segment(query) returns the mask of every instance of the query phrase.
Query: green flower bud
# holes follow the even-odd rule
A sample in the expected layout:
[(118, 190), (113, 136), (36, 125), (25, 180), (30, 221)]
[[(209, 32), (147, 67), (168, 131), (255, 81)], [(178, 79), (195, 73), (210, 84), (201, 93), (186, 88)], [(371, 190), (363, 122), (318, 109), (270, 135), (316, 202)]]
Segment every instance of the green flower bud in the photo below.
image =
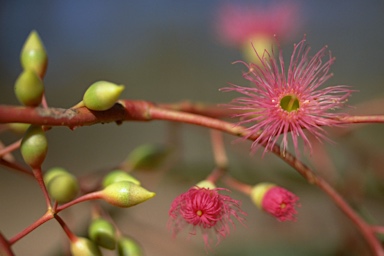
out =
[(118, 244), (118, 255), (121, 256), (140, 256), (144, 255), (141, 247), (138, 243), (131, 239), (124, 237), (123, 237), (119, 239)]
[(44, 90), (44, 86), (42, 81), (34, 71), (30, 70), (24, 70), (19, 76), (16, 81), (14, 88), (15, 94), (19, 102), (24, 105), (33, 107), (38, 106), (41, 102), (43, 96)]
[(62, 174), (69, 174), (69, 172), (65, 169), (61, 167), (52, 167), (54, 168), (50, 168), (44, 175), (44, 182), (46, 185), (55, 177)]
[(167, 147), (163, 145), (149, 144), (145, 144), (136, 148), (128, 155), (127, 159), (127, 163), (133, 171), (138, 169), (143, 170), (148, 170), (156, 168), (160, 166), (166, 158), (170, 151)]
[(66, 203), (74, 199), (77, 195), (79, 191), (79, 186), (76, 177), (69, 173), (65, 173), (67, 174), (57, 174), (52, 177), (46, 185), (49, 193), (52, 198), (56, 200), (59, 204)]
[(44, 132), (41, 126), (31, 125), (26, 132), (21, 142), (20, 150), (23, 158), (25, 162), (33, 168), (39, 168), (44, 160), (46, 156), (48, 145), (46, 137)]
[(28, 128), (29, 128), (30, 124), (24, 123), (9, 123), (7, 124), (10, 130), (15, 133), (21, 134), (25, 133)]
[(113, 205), (120, 207), (130, 207), (136, 205), (145, 201), (155, 196), (155, 192), (151, 192), (140, 186), (128, 181), (120, 181), (111, 184), (105, 188), (101, 192), (101, 197), (107, 202)]
[(137, 185), (141, 185), (140, 181), (135, 178), (129, 174), (122, 170), (114, 170), (106, 175), (102, 183), (104, 189), (106, 187), (113, 183), (121, 181), (129, 181)]
[(26, 70), (31, 70), (35, 72), (40, 78), (44, 77), (46, 71), (48, 60), (46, 51), (42, 42), (37, 32), (33, 30), (29, 35), (22, 49), (20, 58), (22, 67)]
[(105, 81), (99, 81), (92, 84), (86, 91), (83, 97), (83, 102), (86, 107), (91, 110), (99, 111), (103, 111), (108, 109), (112, 107), (116, 102), (124, 89), (124, 85), (117, 85), (113, 83)]
[(72, 242), (70, 247), (71, 253), (74, 256), (102, 256), (102, 254), (99, 248), (93, 242), (86, 238), (80, 237), (78, 237), (78, 239), (76, 241)]
[(115, 229), (113, 225), (111, 223), (104, 219), (99, 218), (92, 221), (89, 227), (88, 233), (91, 240), (95, 242), (98, 245), (102, 247), (107, 249), (114, 250), (116, 246), (116, 240)]

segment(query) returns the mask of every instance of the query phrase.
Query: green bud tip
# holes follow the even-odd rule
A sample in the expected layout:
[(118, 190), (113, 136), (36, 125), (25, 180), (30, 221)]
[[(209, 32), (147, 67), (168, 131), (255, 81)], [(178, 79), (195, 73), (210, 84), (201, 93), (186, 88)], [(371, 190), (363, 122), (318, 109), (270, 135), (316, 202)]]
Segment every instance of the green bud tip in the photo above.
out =
[(47, 184), (46, 183), (47, 189), (51, 197), (61, 204), (66, 203), (74, 199), (77, 195), (79, 191), (79, 185), (77, 181), (76, 177), (69, 173), (64, 173), (60, 174), (57, 174), (50, 178)]
[(45, 74), (48, 62), (47, 54), (43, 44), (37, 32), (33, 30), (29, 35), (22, 49), (20, 58), (22, 67), (26, 70), (31, 70), (35, 72), (40, 78), (43, 78)]
[(140, 245), (132, 239), (124, 237), (123, 237), (119, 239), (118, 244), (118, 250), (119, 256), (140, 256), (144, 255), (143, 252), (143, 251)]
[(99, 111), (103, 111), (108, 109), (112, 107), (116, 102), (120, 96), (125, 87), (122, 85), (117, 85), (113, 83), (105, 81), (99, 81), (92, 84), (86, 91), (83, 97), (83, 102), (86, 107), (91, 110)]
[(256, 185), (252, 188), (250, 198), (251, 196), (252, 201), (256, 204), (257, 207), (261, 209), (262, 207), (262, 203), (265, 193), (271, 188), (276, 186), (275, 184), (271, 183), (264, 182)]
[(24, 105), (34, 107), (38, 106), (41, 102), (44, 92), (44, 86), (42, 81), (34, 71), (30, 70), (24, 70), (19, 76), (16, 81), (14, 88), (15, 94), (19, 102)]
[(33, 168), (39, 168), (44, 160), (48, 149), (48, 145), (46, 137), (44, 132), (41, 126), (31, 125), (26, 132), (21, 142), (20, 150), (23, 158), (25, 162)]
[(135, 178), (129, 174), (122, 170), (114, 170), (106, 175), (102, 183), (104, 189), (106, 187), (113, 183), (121, 181), (129, 181), (137, 185), (141, 185), (140, 181)]
[(98, 219), (94, 219), (91, 223), (89, 227), (88, 232), (90, 239), (100, 246), (107, 249), (114, 250), (116, 246), (116, 238), (115, 229), (113, 225), (105, 219), (99, 218)]
[(102, 254), (99, 248), (93, 242), (86, 238), (82, 237), (78, 237), (76, 240), (76, 241), (71, 242), (70, 251), (71, 249), (71, 254), (74, 256), (102, 256)]
[(128, 181), (120, 181), (111, 184), (105, 188), (101, 191), (101, 197), (107, 202), (113, 205), (120, 207), (130, 207), (136, 205), (145, 201), (157, 195), (153, 192), (151, 192), (140, 186)]

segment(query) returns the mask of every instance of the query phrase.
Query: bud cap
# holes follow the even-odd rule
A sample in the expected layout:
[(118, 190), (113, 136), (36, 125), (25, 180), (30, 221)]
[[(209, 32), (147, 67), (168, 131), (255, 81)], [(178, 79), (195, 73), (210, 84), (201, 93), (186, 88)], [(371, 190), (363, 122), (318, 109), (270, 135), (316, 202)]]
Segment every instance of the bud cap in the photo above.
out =
[(99, 111), (103, 111), (111, 108), (116, 102), (124, 89), (124, 85), (117, 85), (113, 83), (105, 81), (99, 81), (92, 84), (86, 91), (83, 97), (83, 102), (86, 107), (91, 110)]
[(101, 191), (101, 195), (104, 200), (113, 205), (120, 207), (130, 207), (136, 205), (145, 201), (157, 195), (153, 192), (151, 192), (140, 186), (128, 181), (120, 181), (111, 184), (105, 188)]
[(29, 35), (22, 49), (20, 58), (22, 66), (24, 70), (31, 70), (35, 72), (40, 78), (43, 78), (45, 74), (48, 62), (47, 54), (43, 44), (37, 32), (33, 30)]

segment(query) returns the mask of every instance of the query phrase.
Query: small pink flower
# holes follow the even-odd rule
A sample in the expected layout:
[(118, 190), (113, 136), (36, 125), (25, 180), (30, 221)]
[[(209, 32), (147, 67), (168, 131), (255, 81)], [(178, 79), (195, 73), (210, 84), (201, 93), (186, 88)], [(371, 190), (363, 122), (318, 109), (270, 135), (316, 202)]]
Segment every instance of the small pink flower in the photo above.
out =
[[(245, 96), (233, 100), (229, 107), (243, 112), (234, 116), (241, 118), (238, 124), (243, 125), (249, 124), (248, 129), (249, 133), (248, 137), (252, 135), (258, 135), (251, 146), (254, 151), (261, 145), (265, 146), (265, 152), (271, 150), (282, 134), (282, 140), (281, 145), (284, 152), (288, 147), (288, 134), (290, 134), (297, 155), (299, 155), (298, 146), (299, 136), (303, 140), (306, 147), (312, 152), (311, 144), (304, 131), (306, 130), (320, 140), (329, 140), (326, 136), (322, 126), (335, 126), (339, 124), (338, 118), (346, 115), (344, 114), (331, 112), (342, 107), (352, 92), (348, 86), (340, 85), (318, 89), (333, 75), (328, 71), (335, 60), (325, 46), (311, 58), (309, 55), (310, 47), (306, 43), (305, 38), (295, 45), (287, 72), (286, 72), (281, 49), (277, 60), (272, 53), (265, 51), (263, 55), (257, 55), (261, 63), (260, 65), (243, 63), (249, 70), (242, 76), (251, 82), (253, 87), (244, 87), (235, 85), (221, 90), (226, 91), (235, 91)], [(329, 54), (329, 59), (324, 61), (323, 58)]]
[(256, 37), (268, 37), (272, 38), (276, 33), (281, 40), (286, 40), (286, 38), (293, 35), (298, 29), (298, 17), (303, 18), (299, 14), (299, 10), (298, 5), (292, 2), (284, 2), (284, 3), (265, 5), (257, 4), (248, 5), (242, 4), (228, 4), (224, 5), (220, 8), (217, 17), (216, 24), (217, 31), (224, 43), (236, 46), (241, 46), (245, 43), (249, 43), (249, 40)]
[(196, 235), (196, 229), (200, 229), (206, 246), (208, 249), (213, 242), (211, 236), (211, 235), (215, 235), (217, 240), (217, 244), (230, 233), (229, 223), (231, 223), (234, 228), (235, 226), (231, 217), (234, 217), (242, 223), (245, 219), (240, 215), (246, 215), (240, 208), (240, 202), (226, 195), (219, 194), (220, 191), (228, 191), (227, 189), (219, 188), (210, 189), (197, 187), (195, 186), (188, 190), (187, 192), (180, 195), (174, 200), (169, 211), (170, 219), (168, 226), (172, 230), (174, 237), (189, 224), (191, 227), (190, 235)]
[(258, 207), (262, 209), (276, 218), (280, 221), (291, 221), (296, 220), (294, 215), (298, 213), (295, 208), (299, 204), (296, 202), (300, 199), (296, 195), (281, 187), (268, 183), (260, 183), (254, 187), (251, 193), (251, 197), (254, 202)]

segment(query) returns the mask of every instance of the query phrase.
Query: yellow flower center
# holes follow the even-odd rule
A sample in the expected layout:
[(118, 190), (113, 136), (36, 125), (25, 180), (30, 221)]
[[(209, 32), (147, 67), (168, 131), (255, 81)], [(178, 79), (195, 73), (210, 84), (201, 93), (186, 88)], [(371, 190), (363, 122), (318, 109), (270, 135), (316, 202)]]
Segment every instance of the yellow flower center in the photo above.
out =
[(200, 210), (199, 209), (196, 213), (198, 216), (202, 216), (203, 212)]
[(288, 112), (290, 112), (298, 110), (300, 106), (300, 103), (298, 99), (295, 95), (285, 95), (280, 101), (280, 107), (284, 110)]

